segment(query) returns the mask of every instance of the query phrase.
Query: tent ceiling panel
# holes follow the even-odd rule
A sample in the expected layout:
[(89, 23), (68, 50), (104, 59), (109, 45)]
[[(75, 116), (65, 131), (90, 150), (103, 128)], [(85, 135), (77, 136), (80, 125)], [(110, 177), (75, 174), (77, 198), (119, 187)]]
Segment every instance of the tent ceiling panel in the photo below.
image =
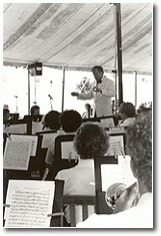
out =
[[(65, 67), (66, 69), (85, 70), (89, 71), (95, 65), (101, 65), (107, 71), (115, 69), (115, 49), (116, 45), (115, 18), (115, 10), (114, 4), (98, 3), (10, 3), (4, 3), (3, 7), (3, 61), (4, 65), (17, 66), (25, 66), (37, 62), (41, 62), (45, 66), (49, 66), (55, 68), (60, 68)], [(123, 3), (121, 6), (121, 24), (122, 46), (122, 63), (123, 71), (138, 71), (138, 73), (152, 73), (152, 4), (148, 3)]]

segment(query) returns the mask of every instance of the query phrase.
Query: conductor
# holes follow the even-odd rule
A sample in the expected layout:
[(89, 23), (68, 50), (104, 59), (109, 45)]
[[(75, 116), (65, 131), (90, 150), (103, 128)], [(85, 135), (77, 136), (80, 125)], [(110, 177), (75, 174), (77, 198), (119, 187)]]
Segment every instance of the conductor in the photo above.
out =
[(115, 91), (114, 82), (106, 77), (105, 75), (104, 77), (104, 71), (102, 67), (100, 66), (95, 66), (91, 70), (95, 79), (92, 89), (88, 92), (84, 94), (80, 94), (76, 92), (72, 92), (71, 95), (77, 97), (77, 99), (82, 100), (90, 99), (94, 98), (95, 108), (95, 117), (99, 117), (108, 116), (112, 114), (111, 97), (114, 97), (115, 93)]

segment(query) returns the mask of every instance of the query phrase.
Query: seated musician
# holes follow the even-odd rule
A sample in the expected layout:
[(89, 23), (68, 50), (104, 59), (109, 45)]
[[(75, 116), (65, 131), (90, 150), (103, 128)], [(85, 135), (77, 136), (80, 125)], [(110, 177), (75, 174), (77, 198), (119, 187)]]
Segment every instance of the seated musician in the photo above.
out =
[[(69, 134), (74, 134), (76, 131), (80, 126), (82, 122), (82, 120), (81, 116), (77, 111), (73, 110), (66, 110), (60, 115), (59, 119), (60, 125), (62, 129), (63, 130), (59, 131), (58, 135)], [(52, 171), (52, 163), (54, 162), (55, 146), (55, 139), (53, 139), (50, 143), (50, 145), (49, 145), (45, 159), (46, 167), (47, 168), (45, 171), (43, 179), (45, 178), (45, 174), (47, 170), (47, 169)], [(48, 177), (49, 179), (49, 174)]]
[(133, 125), (136, 119), (135, 120), (136, 115), (136, 111), (134, 105), (132, 103), (126, 102), (127, 103), (123, 102), (120, 106), (119, 109), (119, 113), (121, 117), (122, 120), (121, 121), (119, 124), (119, 127), (126, 127), (124, 128), (131, 126), (129, 125)]
[(52, 110), (50, 111), (45, 115), (43, 121), (42, 120), (43, 127), (41, 128), (45, 131), (55, 130), (56, 131), (60, 129), (60, 124), (59, 119), (60, 113), (58, 111)]
[[(78, 155), (80, 156), (78, 165), (70, 169), (62, 170), (57, 174), (56, 179), (61, 179), (65, 180), (64, 191), (64, 195), (86, 195), (95, 196), (95, 189), (94, 166), (94, 160), (93, 160), (95, 156), (103, 156), (106, 152), (109, 146), (109, 139), (105, 131), (101, 126), (88, 122), (85, 123), (83, 123), (77, 131), (74, 140), (74, 147)], [(81, 206), (76, 206), (76, 223), (82, 221)], [(69, 216), (69, 210), (68, 206), (65, 210), (67, 222), (70, 223)], [(94, 206), (89, 206), (89, 215), (94, 212)]]
[(130, 192), (126, 189), (125, 189), (116, 201), (116, 206), (114, 212), (116, 214), (108, 215), (101, 215), (94, 214), (87, 219), (83, 222), (78, 224), (77, 227), (84, 228), (153, 228), (153, 205), (152, 182), (152, 113), (151, 109), (147, 109), (137, 115), (135, 124), (127, 129), (127, 143), (128, 151), (131, 157), (131, 167), (134, 177), (137, 178), (140, 196), (140, 198), (137, 204), (133, 204), (136, 199), (137, 195), (136, 188), (132, 188)]

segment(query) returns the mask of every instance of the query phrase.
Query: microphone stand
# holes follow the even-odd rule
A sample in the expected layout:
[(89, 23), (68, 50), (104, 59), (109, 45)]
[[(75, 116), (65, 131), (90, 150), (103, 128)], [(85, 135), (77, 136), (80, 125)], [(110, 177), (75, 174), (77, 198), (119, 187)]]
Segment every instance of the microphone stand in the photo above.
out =
[(52, 100), (53, 100), (51, 96), (49, 95), (48, 95), (50, 99), (50, 102), (51, 110), (53, 110)]

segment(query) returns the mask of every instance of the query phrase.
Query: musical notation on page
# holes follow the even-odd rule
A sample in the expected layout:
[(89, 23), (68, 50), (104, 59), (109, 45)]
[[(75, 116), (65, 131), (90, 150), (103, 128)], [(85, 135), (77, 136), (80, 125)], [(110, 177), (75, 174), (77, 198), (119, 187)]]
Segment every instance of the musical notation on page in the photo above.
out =
[(31, 141), (27, 140), (28, 141), (18, 140), (12, 140), (8, 138), (7, 138), (4, 155), (3, 166), (4, 169), (22, 170), (27, 170), (29, 162), (31, 149)]
[(47, 216), (52, 213), (52, 208), (54, 196), (55, 188), (55, 183), (51, 181), (44, 181), (14, 180), (10, 180), (9, 183), (7, 194), (6, 202), (10, 207), (5, 208), (5, 227), (34, 227), (38, 228), (43, 227), (49, 227), (51, 218)]

